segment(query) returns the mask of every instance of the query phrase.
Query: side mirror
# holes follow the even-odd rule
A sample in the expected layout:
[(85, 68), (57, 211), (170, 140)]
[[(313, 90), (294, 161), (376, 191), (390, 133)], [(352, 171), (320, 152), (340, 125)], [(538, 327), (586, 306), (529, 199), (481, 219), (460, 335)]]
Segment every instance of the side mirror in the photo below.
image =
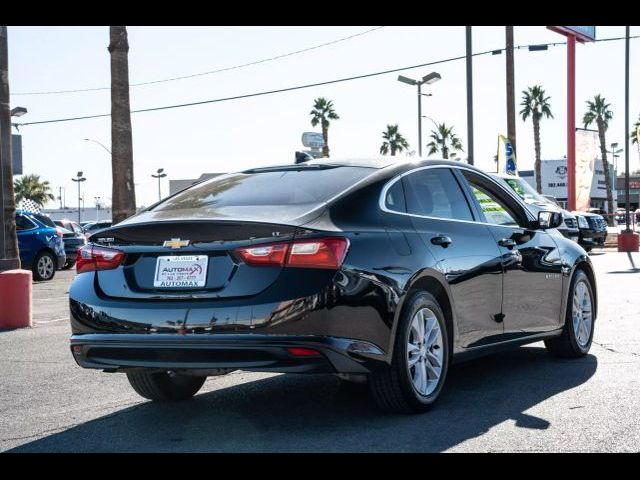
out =
[(538, 214), (538, 224), (541, 229), (546, 229), (557, 228), (562, 224), (563, 220), (562, 214), (560, 212), (544, 211), (540, 211)]

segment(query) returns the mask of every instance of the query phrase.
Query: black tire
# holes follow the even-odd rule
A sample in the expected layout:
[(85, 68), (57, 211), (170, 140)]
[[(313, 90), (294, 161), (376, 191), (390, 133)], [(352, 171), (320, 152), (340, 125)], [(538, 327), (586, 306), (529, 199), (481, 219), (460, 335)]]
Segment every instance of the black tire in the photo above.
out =
[(63, 264), (62, 270), (68, 270), (74, 267), (76, 262), (75, 260), (71, 261), (72, 260), (66, 260), (64, 266)]
[[(417, 413), (426, 411), (434, 404), (441, 392), (447, 376), (450, 356), (449, 338), (444, 315), (435, 297), (427, 292), (417, 292), (409, 300), (402, 313), (395, 337), (392, 363), (388, 367), (372, 372), (369, 378), (370, 390), (378, 406), (384, 411), (398, 413)], [(407, 350), (413, 317), (417, 312), (425, 307), (431, 310), (437, 319), (442, 337), (443, 359), (440, 376), (436, 387), (429, 395), (420, 394), (413, 385), (410, 368), (407, 361), (408, 354)]]
[[(34, 281), (48, 281), (53, 279), (56, 271), (57, 261), (53, 254), (47, 251), (40, 251), (36, 256), (33, 262), (32, 268), (33, 276)], [(41, 262), (44, 262), (51, 266), (51, 268), (44, 269), (39, 267)]]
[[(572, 280), (567, 301), (567, 308), (565, 314), (565, 322), (561, 336), (550, 339), (544, 341), (547, 351), (554, 356), (564, 358), (577, 358), (584, 357), (588, 352), (592, 343), (595, 328), (594, 301), (593, 289), (590, 281), (587, 275), (581, 270), (577, 270)], [(578, 283), (584, 283), (587, 287), (591, 301), (591, 311), (592, 317), (590, 334), (587, 342), (583, 346), (578, 342), (573, 325), (573, 300), (576, 287)]]
[(591, 246), (583, 246), (584, 250), (588, 253), (594, 248)]
[(185, 400), (193, 396), (200, 390), (206, 379), (204, 376), (192, 376), (177, 374), (171, 374), (167, 372), (149, 373), (127, 373), (127, 377), (134, 390), (140, 395), (145, 398), (156, 401), (176, 401)]

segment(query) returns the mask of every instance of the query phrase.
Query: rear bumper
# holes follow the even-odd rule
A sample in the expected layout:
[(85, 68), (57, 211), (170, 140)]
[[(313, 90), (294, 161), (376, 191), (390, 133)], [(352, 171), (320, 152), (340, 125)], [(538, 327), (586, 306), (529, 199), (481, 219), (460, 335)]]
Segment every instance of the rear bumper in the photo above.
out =
[[(124, 371), (140, 369), (183, 370), (210, 370), (222, 368), (292, 373), (368, 373), (384, 364), (384, 355), (374, 344), (357, 340), (333, 337), (249, 334), (176, 334), (80, 334), (71, 336), (71, 353), (80, 367), (112, 371)], [(295, 356), (286, 349), (292, 347), (312, 349), (318, 352), (318, 356)]]

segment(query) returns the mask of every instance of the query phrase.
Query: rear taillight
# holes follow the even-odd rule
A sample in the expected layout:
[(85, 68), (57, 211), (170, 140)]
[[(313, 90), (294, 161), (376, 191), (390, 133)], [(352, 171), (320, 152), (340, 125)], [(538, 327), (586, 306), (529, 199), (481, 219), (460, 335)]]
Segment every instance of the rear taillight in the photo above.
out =
[(119, 266), (124, 256), (124, 252), (117, 250), (96, 246), (89, 244), (78, 249), (77, 253), (76, 268), (77, 273), (81, 273), (91, 271), (115, 269)]
[(349, 244), (348, 239), (340, 237), (324, 238), (298, 240), (291, 242), (283, 242), (259, 245), (237, 249), (236, 252), (245, 263), (255, 266), (279, 266), (303, 268), (338, 269), (343, 263)]

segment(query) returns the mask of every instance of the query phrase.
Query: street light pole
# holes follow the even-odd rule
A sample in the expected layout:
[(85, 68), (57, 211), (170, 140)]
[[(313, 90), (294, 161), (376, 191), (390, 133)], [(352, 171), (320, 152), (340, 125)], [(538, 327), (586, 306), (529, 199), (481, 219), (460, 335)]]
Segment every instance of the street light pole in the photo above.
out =
[(111, 155), (112, 153), (105, 145), (98, 141), (93, 139), (86, 138), (83, 140), (95, 143), (102, 147), (105, 150)]
[(72, 181), (76, 182), (78, 186), (78, 224), (82, 223), (81, 222), (81, 193), (80, 186), (82, 182), (86, 181), (86, 177), (83, 177), (83, 172), (78, 170), (76, 178), (72, 178)]
[(417, 86), (418, 94), (418, 155), (422, 157), (422, 131), (421, 120), (422, 116), (421, 111), (421, 95), (430, 96), (429, 94), (422, 94), (421, 89), (422, 84), (427, 84), (429, 85), (441, 79), (441, 75), (436, 72), (431, 72), (420, 80), (416, 80), (400, 75), (398, 77), (398, 81), (411, 85)]
[(159, 168), (157, 171), (157, 174), (152, 174), (151, 176), (158, 179), (158, 188), (159, 202), (162, 198), (161, 193), (161, 178), (163, 178), (167, 176), (166, 172), (165, 174), (163, 168)]

